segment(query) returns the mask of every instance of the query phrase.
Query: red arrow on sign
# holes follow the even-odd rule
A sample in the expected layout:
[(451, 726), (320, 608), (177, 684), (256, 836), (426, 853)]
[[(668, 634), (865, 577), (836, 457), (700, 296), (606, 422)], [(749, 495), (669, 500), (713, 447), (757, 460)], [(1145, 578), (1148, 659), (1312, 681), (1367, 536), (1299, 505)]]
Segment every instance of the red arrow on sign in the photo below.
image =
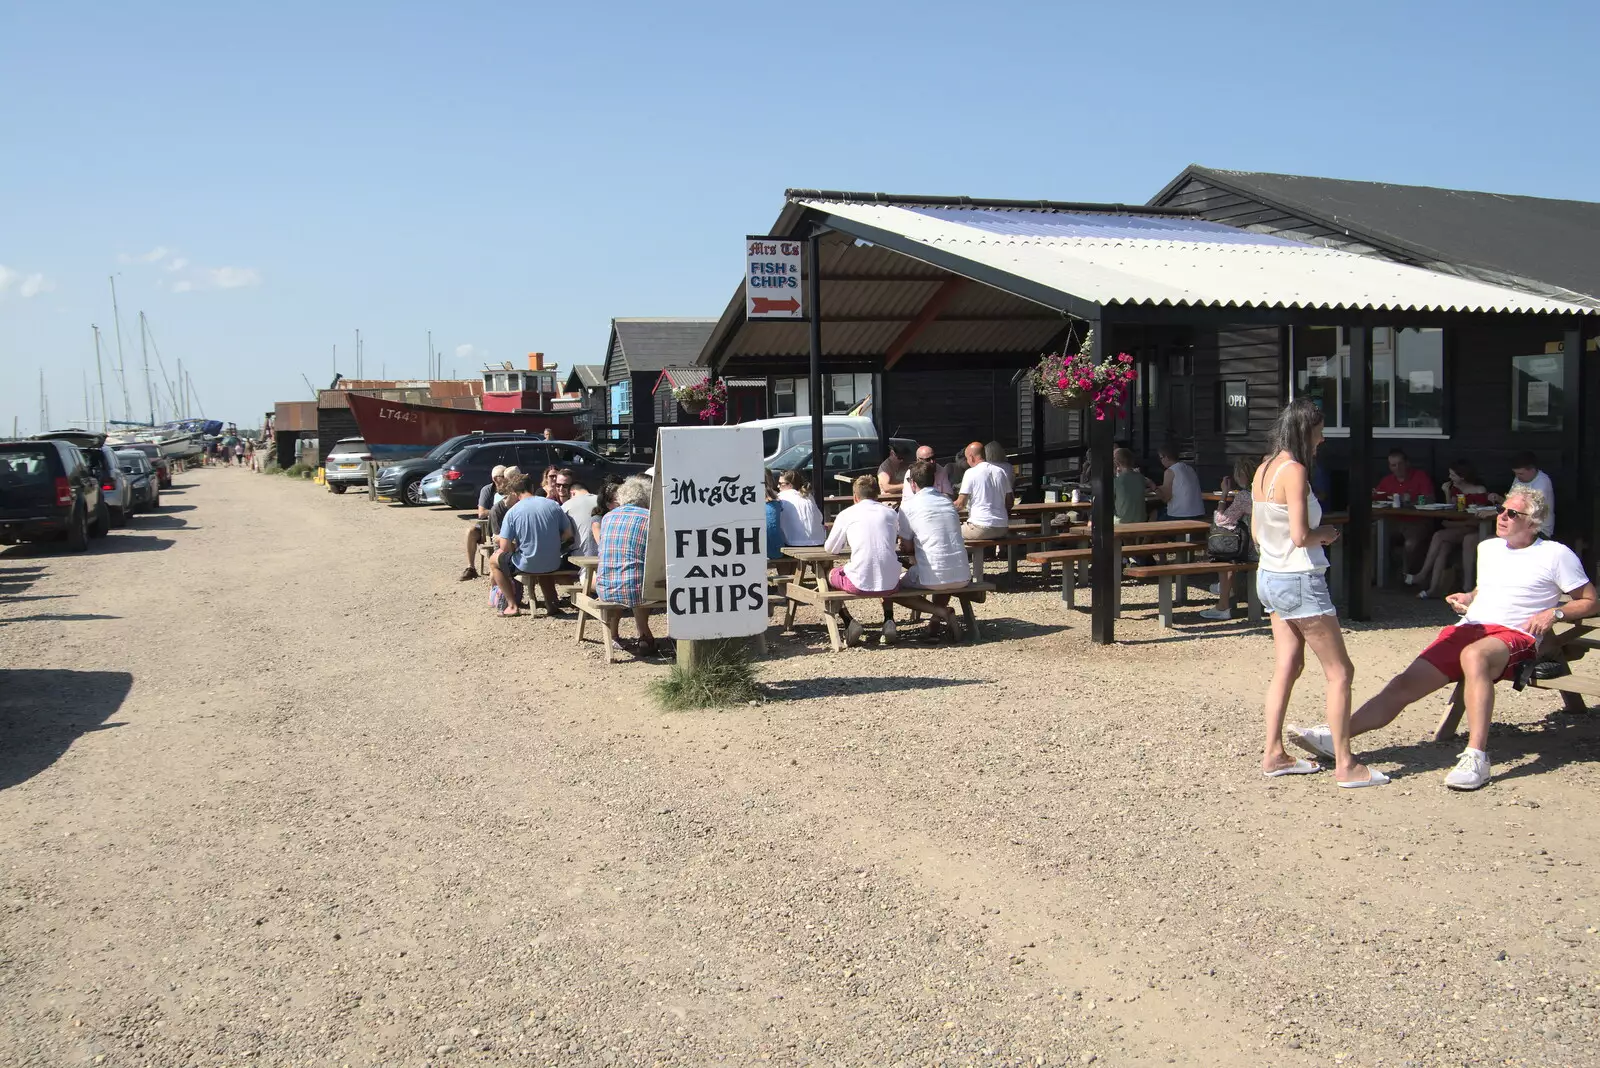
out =
[(799, 310), (800, 304), (798, 300), (792, 297), (784, 300), (777, 300), (770, 298), (754, 296), (752, 300), (753, 305), (751, 313), (758, 315), (779, 312), (795, 313)]

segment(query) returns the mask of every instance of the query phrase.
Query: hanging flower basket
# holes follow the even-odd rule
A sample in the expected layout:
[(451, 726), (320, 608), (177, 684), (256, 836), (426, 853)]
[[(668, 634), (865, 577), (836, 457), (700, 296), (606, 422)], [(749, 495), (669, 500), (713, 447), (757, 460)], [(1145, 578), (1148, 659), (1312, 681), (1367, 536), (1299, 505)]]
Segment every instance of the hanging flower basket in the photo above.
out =
[(1074, 350), (1043, 355), (1030, 373), (1035, 390), (1054, 406), (1063, 409), (1093, 409), (1096, 420), (1104, 420), (1108, 415), (1125, 416), (1127, 398), (1136, 374), (1132, 356), (1122, 352), (1095, 364), (1088, 354), (1092, 335), (1091, 331)]
[(713, 422), (721, 418), (726, 409), (726, 385), (721, 379), (673, 389), (673, 395), (677, 403), (689, 414), (698, 416), (703, 422)]
[(680, 405), (688, 413), (695, 415), (699, 415), (705, 408), (707, 404), (707, 399), (702, 396), (696, 396), (678, 400)]

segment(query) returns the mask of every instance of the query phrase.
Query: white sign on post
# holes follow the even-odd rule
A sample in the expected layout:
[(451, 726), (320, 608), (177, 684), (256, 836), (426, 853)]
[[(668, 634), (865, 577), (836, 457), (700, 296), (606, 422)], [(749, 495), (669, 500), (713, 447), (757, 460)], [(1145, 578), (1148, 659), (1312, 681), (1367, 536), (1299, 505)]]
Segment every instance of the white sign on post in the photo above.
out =
[(746, 236), (747, 267), (746, 296), (747, 319), (803, 319), (802, 282), (802, 241), (756, 236)]
[(715, 639), (762, 634), (768, 625), (765, 491), (761, 430), (747, 427), (659, 428), (657, 491), (663, 514), (668, 634), (675, 639)]

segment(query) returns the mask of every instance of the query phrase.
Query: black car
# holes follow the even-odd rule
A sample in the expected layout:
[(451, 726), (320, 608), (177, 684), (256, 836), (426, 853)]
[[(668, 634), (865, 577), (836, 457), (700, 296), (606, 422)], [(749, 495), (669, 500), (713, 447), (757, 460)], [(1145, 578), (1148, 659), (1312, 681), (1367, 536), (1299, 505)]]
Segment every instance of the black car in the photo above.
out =
[[(826, 477), (845, 475), (852, 478), (861, 474), (875, 474), (884, 458), (879, 440), (875, 438), (843, 438), (825, 442), (824, 463)], [(780, 472), (797, 468), (810, 476), (812, 461), (812, 447), (809, 441), (792, 446), (765, 464), (769, 470)], [(890, 445), (909, 458), (914, 456), (918, 446), (916, 441), (903, 438), (890, 438)]]
[(516, 466), (537, 485), (547, 466), (569, 467), (590, 483), (593, 491), (608, 477), (622, 478), (649, 470), (649, 465), (617, 461), (601, 457), (582, 443), (537, 440), (526, 441), (489, 442), (470, 445), (459, 451), (444, 465), (443, 496), (448, 507), (460, 510), (476, 508), (479, 490), (491, 481), (492, 468), (499, 465)]
[(101, 482), (78, 447), (61, 439), (0, 443), (0, 543), (15, 544), (19, 542), (64, 538), (69, 548), (77, 552), (86, 549), (90, 538), (104, 536), (110, 529), (110, 514), (101, 492)]
[(408, 506), (421, 504), (420, 484), (425, 476), (448, 463), (462, 449), (472, 444), (539, 440), (537, 433), (531, 434), (527, 431), (508, 432), (476, 432), (455, 436), (429, 450), (424, 456), (403, 459), (380, 468), (377, 478), (377, 492), (379, 496), (395, 499)]
[(172, 488), (171, 462), (162, 452), (160, 446), (145, 442), (134, 442), (113, 446), (120, 450), (136, 450), (144, 453), (157, 474), (159, 488)]

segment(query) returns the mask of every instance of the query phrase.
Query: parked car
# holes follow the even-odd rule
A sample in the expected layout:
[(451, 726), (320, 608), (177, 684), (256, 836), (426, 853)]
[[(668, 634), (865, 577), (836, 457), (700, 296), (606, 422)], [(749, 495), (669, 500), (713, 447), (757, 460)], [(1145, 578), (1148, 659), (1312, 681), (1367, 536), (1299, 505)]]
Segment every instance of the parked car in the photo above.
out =
[(418, 494), (422, 504), (441, 505), (446, 504), (443, 492), (444, 484), (444, 468), (437, 468), (423, 477), (418, 486)]
[(442, 496), (444, 503), (455, 509), (475, 509), (480, 488), (491, 481), (492, 467), (502, 464), (515, 466), (537, 483), (548, 465), (570, 467), (581, 476), (586, 476), (595, 489), (608, 477), (622, 478), (649, 470), (649, 465), (606, 459), (580, 443), (536, 440), (493, 442), (470, 445), (456, 453), (442, 469)]
[(89, 431), (65, 430), (37, 435), (35, 440), (65, 441), (77, 446), (100, 484), (101, 494), (109, 514), (111, 525), (119, 527), (125, 524), (129, 509), (127, 480), (112, 449), (106, 445), (106, 434)]
[(330, 492), (342, 494), (352, 485), (366, 485), (368, 481), (371, 456), (364, 440), (358, 437), (341, 439), (335, 443), (324, 464), (324, 478)]
[[(812, 439), (812, 424), (809, 415), (752, 420), (738, 425), (761, 429), (763, 433), (763, 457), (767, 467), (780, 454), (798, 444), (810, 444)], [(870, 418), (859, 416), (823, 416), (824, 440), (852, 438), (875, 438), (877, 431)]]
[(65, 440), (36, 440), (0, 443), (0, 543), (13, 544), (23, 541), (64, 539), (72, 551), (86, 550), (90, 538), (104, 536), (110, 528), (109, 512), (102, 496), (101, 485), (80, 448)]
[(134, 450), (141, 452), (145, 455), (156, 472), (159, 488), (171, 488), (172, 484), (171, 464), (169, 459), (164, 455), (157, 444), (143, 442), (134, 442), (119, 447), (121, 451)]
[(406, 505), (425, 504), (421, 492), (421, 483), (428, 474), (439, 469), (467, 445), (498, 441), (525, 441), (538, 439), (527, 431), (501, 432), (479, 432), (455, 436), (436, 446), (423, 456), (405, 459), (380, 468), (377, 477), (377, 491), (380, 496), (395, 499)]
[(160, 508), (160, 487), (157, 473), (146, 455), (138, 450), (122, 449), (115, 452), (117, 460), (129, 482), (129, 515), (148, 509), (154, 510)]
[[(874, 438), (851, 438), (829, 441), (825, 444), (824, 463), (826, 477), (837, 484), (836, 474), (853, 478), (861, 474), (875, 474), (884, 458), (879, 440)], [(811, 443), (807, 441), (789, 448), (766, 463), (768, 469), (780, 472), (797, 468), (810, 475), (813, 455)], [(913, 439), (891, 438), (891, 446), (900, 449), (908, 458), (915, 455), (917, 444)], [(829, 485), (828, 493), (836, 492), (837, 485)]]

